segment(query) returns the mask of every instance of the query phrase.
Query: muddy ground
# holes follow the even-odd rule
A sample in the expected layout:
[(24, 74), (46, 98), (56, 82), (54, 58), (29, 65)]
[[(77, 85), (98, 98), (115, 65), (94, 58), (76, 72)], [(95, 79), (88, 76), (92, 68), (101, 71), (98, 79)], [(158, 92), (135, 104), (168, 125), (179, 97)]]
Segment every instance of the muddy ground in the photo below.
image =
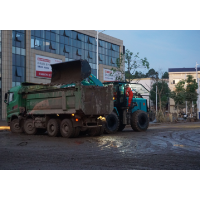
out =
[(104, 135), (97, 137), (81, 136), (81, 137), (69, 139), (60, 137), (54, 138), (48, 137), (48, 134), (40, 135), (35, 135), (31, 136), (22, 134), (14, 134), (8, 131), (0, 131), (0, 170), (34, 170), (32, 169), (40, 170), (62, 170), (82, 170), (80, 169), (89, 170), (128, 170), (137, 169), (162, 170), (167, 169), (174, 170), (191, 170), (200, 169), (200, 122), (194, 122), (196, 123), (174, 124), (166, 124), (154, 126), (150, 126), (146, 132), (133, 132), (129, 126), (122, 132), (110, 135)]

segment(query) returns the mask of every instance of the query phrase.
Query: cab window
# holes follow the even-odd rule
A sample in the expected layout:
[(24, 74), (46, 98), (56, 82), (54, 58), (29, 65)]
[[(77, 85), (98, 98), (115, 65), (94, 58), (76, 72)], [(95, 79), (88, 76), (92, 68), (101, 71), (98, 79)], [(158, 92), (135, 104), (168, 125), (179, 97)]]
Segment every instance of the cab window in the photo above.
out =
[(9, 93), (9, 99), (8, 97), (9, 103), (13, 101), (14, 99), (14, 93)]

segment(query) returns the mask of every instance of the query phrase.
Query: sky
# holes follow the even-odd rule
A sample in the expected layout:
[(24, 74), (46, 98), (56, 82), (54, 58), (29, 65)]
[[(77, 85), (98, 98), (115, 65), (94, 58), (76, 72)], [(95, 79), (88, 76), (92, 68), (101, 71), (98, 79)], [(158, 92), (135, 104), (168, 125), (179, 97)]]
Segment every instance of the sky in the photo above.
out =
[[(103, 33), (122, 40), (124, 45), (126, 49), (128, 49), (135, 54), (135, 53), (139, 52), (140, 59), (146, 57), (150, 64), (150, 68), (154, 68), (156, 71), (161, 69), (163, 72), (168, 71), (168, 68), (179, 68), (184, 67), (186, 68), (195, 67), (196, 63), (200, 64), (200, 30), (105, 30)], [(137, 71), (147, 72), (148, 70), (145, 71), (142, 69)]]

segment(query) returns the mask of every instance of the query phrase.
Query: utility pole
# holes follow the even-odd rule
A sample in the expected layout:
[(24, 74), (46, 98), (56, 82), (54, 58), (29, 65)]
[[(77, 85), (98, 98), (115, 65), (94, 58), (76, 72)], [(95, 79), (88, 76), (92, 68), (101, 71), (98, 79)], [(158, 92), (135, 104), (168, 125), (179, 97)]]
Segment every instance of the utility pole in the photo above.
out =
[(156, 86), (156, 115), (157, 113), (157, 84)]
[(196, 78), (198, 86), (197, 93), (198, 94), (197, 101), (197, 119), (199, 119), (199, 81), (198, 74), (197, 65), (200, 65), (198, 64), (197, 63), (196, 61), (196, 67), (195, 65), (196, 71)]

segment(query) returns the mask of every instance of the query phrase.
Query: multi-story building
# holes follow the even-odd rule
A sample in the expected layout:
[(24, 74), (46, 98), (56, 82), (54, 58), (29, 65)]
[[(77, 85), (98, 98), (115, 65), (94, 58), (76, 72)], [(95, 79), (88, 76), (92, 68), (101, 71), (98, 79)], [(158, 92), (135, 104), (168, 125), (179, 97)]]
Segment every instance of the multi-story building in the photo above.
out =
[[(97, 32), (93, 30), (86, 30), (88, 31), (80, 30), (30, 30), (27, 31), (23, 30), (13, 30), (6, 31), (4, 30), (0, 32), (0, 87), (1, 91), (0, 102), (0, 118), (5, 119), (6, 117), (6, 106), (3, 101), (5, 92), (7, 92), (11, 87), (19, 85), (22, 82), (45, 83), (49, 83), (51, 76), (51, 69), (50, 64), (58, 62), (63, 62), (72, 60), (83, 59), (88, 61), (92, 69), (92, 74), (97, 75), (97, 46), (96, 39)], [(114, 76), (109, 76), (111, 69), (117, 67), (117, 59), (125, 50), (122, 40), (112, 37), (102, 33), (99, 33), (98, 52), (99, 67), (98, 68), (98, 77), (101, 82), (112, 80)], [(122, 67), (124, 69), (124, 63)]]
[[(168, 69), (169, 77), (169, 87), (172, 92), (175, 88), (175, 86), (180, 80), (184, 79), (184, 81), (187, 77), (187, 75), (192, 75), (194, 78), (195, 79), (197, 78), (196, 71), (196, 69), (194, 68), (170, 68)], [(176, 113), (175, 104), (174, 100), (170, 98), (170, 112), (174, 113), (175, 111)], [(197, 68), (198, 74), (198, 78), (200, 78), (200, 73), (199, 75), (200, 68)]]

